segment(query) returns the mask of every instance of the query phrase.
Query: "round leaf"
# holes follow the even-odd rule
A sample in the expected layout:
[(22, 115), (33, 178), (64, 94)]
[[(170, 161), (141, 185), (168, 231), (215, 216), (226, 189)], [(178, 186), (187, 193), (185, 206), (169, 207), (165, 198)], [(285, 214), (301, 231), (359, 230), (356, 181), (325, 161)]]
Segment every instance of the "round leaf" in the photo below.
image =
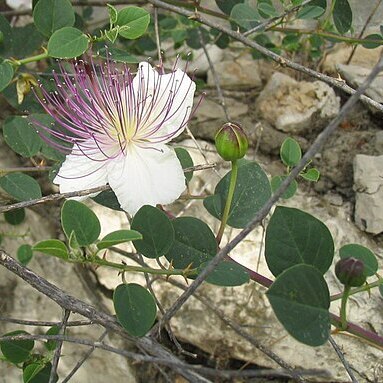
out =
[(319, 6), (314, 5), (310, 5), (308, 4), (300, 9), (297, 14), (297, 18), (300, 19), (315, 19), (321, 16), (322, 16), (326, 9)]
[(151, 258), (157, 258), (166, 254), (171, 247), (174, 241), (174, 229), (169, 219), (164, 212), (154, 207), (145, 204), (134, 216), (131, 226), (132, 229), (137, 231), (142, 234), (142, 240), (137, 240), (133, 241), (136, 250), (146, 257)]
[(4, 189), (6, 192), (19, 201), (24, 201), (41, 198), (42, 195), (40, 187), (36, 180), (29, 176), (22, 173), (17, 172), (13, 173), (10, 173), (0, 178), (0, 187)]
[(289, 137), (282, 144), (280, 151), (280, 156), (282, 160), (285, 165), (290, 167), (294, 166), (301, 160), (302, 154), (301, 149), (299, 143), (295, 140)]
[(166, 257), (176, 269), (183, 269), (190, 265), (193, 268), (197, 267), (202, 263), (207, 261), (213, 257), (217, 252), (217, 243), (214, 235), (206, 223), (194, 217), (180, 217), (172, 221), (175, 234), (175, 239), (172, 247), (166, 255)]
[(7, 223), (11, 224), (12, 225), (18, 225), (22, 223), (24, 221), (25, 217), (25, 210), (22, 208), (18, 209), (17, 209), (10, 211), (4, 213), (4, 217)]
[(113, 301), (117, 319), (127, 332), (131, 335), (139, 337), (144, 336), (151, 328), (155, 320), (157, 311), (155, 301), (152, 295), (143, 287), (137, 284), (132, 283), (130, 284), (120, 284), (115, 290), (113, 296)]
[(111, 247), (112, 246), (123, 243), (135, 240), (139, 240), (142, 239), (142, 235), (138, 232), (134, 230), (120, 230), (113, 232), (106, 235), (101, 241), (97, 243), (97, 247), (99, 250)]
[(381, 35), (377, 34), (370, 34), (364, 38), (364, 42), (362, 42), (362, 46), (365, 48), (370, 49), (374, 49), (378, 47), (383, 44), (383, 38)]
[(39, 242), (35, 245), (33, 247), (33, 251), (41, 252), (42, 253), (60, 258), (64, 259), (68, 259), (69, 258), (69, 254), (68, 250), (66, 246), (62, 241), (54, 239), (50, 239), (52, 240), (47, 240)]
[(74, 10), (69, 0), (39, 0), (34, 8), (33, 13), (34, 23), (38, 30), (43, 34), (48, 37), (52, 35), (56, 31), (64, 27), (70, 27), (74, 25), (75, 19), (75, 15)]
[(13, 68), (10, 63), (6, 62), (2, 62), (0, 65), (0, 91), (1, 91), (6, 88), (12, 79), (14, 73)]
[[(293, 180), (281, 198), (286, 199), (292, 198), (295, 194), (297, 190), (298, 185), (296, 181), (294, 180)], [(276, 191), (287, 177), (285, 176), (274, 176), (271, 181), (271, 187), (274, 194)]]
[[(30, 377), (28, 381), (26, 382), (31, 383), (49, 383), (50, 379), (50, 375), (52, 367), (52, 363), (48, 362), (40, 369), (34, 374), (31, 377), (31, 375), (37, 367), (38, 366), (34, 366), (30, 371), (25, 372), (26, 368), (24, 371), (23, 376), (24, 378), (24, 374), (28, 374)], [(58, 376), (56, 372), (52, 383), (56, 383), (58, 380)], [(26, 383), (25, 379), (24, 382)]]
[(17, 153), (25, 157), (32, 157), (38, 153), (43, 143), (37, 132), (35, 130), (30, 124), (26, 118), (18, 116), (14, 116), (6, 119), (4, 123), (3, 130), (4, 139), (8, 145), (13, 150)]
[[(236, 263), (229, 261), (223, 261), (218, 265), (210, 275), (206, 278), (206, 282), (216, 285), (221, 286), (239, 286), (249, 282), (250, 278), (248, 273), (244, 267)], [(202, 271), (206, 267), (208, 263), (204, 263), (199, 266), (199, 271)]]
[(297, 264), (306, 264), (314, 266), (323, 274), (328, 270), (332, 262), (334, 254), (334, 244), (331, 234), (326, 226), (321, 221), (309, 214), (298, 209), (285, 207), (277, 206), (271, 218), (266, 230), (265, 245), (265, 255), (268, 266), (273, 275), (277, 276), (285, 270)]
[(123, 28), (118, 32), (121, 36), (127, 39), (135, 39), (139, 37), (144, 34), (149, 24), (150, 20), (150, 15), (145, 9), (137, 7), (131, 6), (132, 7), (127, 7), (119, 11), (116, 24)]
[(79, 246), (86, 246), (91, 244), (96, 241), (101, 231), (100, 223), (94, 212), (85, 205), (75, 200), (68, 200), (63, 205), (61, 212), (61, 220), (62, 226), (67, 238), (70, 238), (72, 232), (74, 232)]
[(330, 334), (330, 319), (328, 310), (330, 305), (330, 297), (328, 287), (321, 273), (315, 268), (311, 266), (302, 264), (291, 267), (278, 276), (267, 292), (267, 296), (278, 319), (288, 332), (297, 340), (307, 345), (314, 346), (319, 346), (323, 344), (327, 341)]
[(27, 265), (32, 258), (33, 257), (33, 253), (31, 245), (25, 244), (19, 247), (17, 251), (17, 258), (22, 265)]
[(315, 182), (319, 181), (320, 173), (316, 168), (310, 168), (304, 173), (300, 173), (301, 177), (308, 181)]
[(357, 244), (348, 244), (341, 247), (339, 251), (340, 258), (345, 258), (352, 257), (363, 261), (364, 265), (364, 273), (365, 277), (374, 275), (378, 270), (379, 265), (376, 257), (374, 253), (369, 249), (361, 245)]
[(97, 195), (97, 196), (91, 198), (100, 205), (110, 208), (111, 210), (123, 211), (121, 208), (117, 198), (115, 194), (112, 190), (105, 190)]
[(88, 49), (89, 43), (88, 37), (84, 34), (78, 29), (71, 27), (66, 27), (58, 30), (52, 35), (48, 42), (48, 53), (51, 57), (60, 58), (64, 59), (77, 57), (84, 53)]
[[(250, 222), (261, 208), (271, 196), (271, 188), (267, 176), (260, 166), (256, 162), (242, 161), (238, 169), (237, 183), (235, 189), (228, 220), (228, 225), (237, 228), (243, 228)], [(228, 172), (221, 180), (216, 187), (214, 195), (207, 197), (204, 201), (205, 208), (215, 217), (221, 219), (225, 205), (229, 188), (231, 172)]]
[(240, 3), (234, 6), (231, 11), (230, 15), (230, 19), (240, 26), (246, 29), (250, 29), (255, 27), (259, 24), (260, 16), (257, 10), (249, 5)]
[[(16, 364), (23, 362), (29, 358), (30, 353), (34, 346), (34, 340), (2, 340), (0, 343), (0, 348), (5, 358), (9, 361)], [(12, 336), (21, 335), (25, 334), (28, 335), (30, 334), (24, 331), (18, 330), (3, 335), (6, 336)]]

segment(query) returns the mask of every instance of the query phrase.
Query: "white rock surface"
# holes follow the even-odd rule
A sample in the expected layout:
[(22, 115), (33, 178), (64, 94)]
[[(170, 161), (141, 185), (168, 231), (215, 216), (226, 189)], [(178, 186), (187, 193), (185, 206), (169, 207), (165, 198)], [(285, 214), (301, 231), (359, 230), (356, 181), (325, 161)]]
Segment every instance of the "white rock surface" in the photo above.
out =
[[(350, 85), (355, 88), (358, 88), (365, 80), (370, 73), (372, 68), (365, 68), (361, 66), (354, 65), (350, 65), (338, 64), (337, 68), (340, 74), (346, 81)], [(366, 91), (365, 94), (379, 103), (383, 103), (383, 75), (381, 72), (374, 80)]]
[[(233, 288), (225, 288), (204, 284), (198, 291), (208, 297), (228, 316), (241, 325), (262, 343), (292, 365), (304, 368), (322, 368), (330, 371), (331, 377), (319, 377), (320, 382), (347, 382), (348, 378), (332, 347), (328, 345), (312, 348), (299, 343), (292, 339), (278, 322), (264, 293), (265, 289), (253, 283)], [(216, 315), (192, 297), (183, 307), (171, 323), (175, 334), (183, 341), (197, 346), (215, 356), (224, 355), (229, 358), (236, 358), (267, 367), (276, 367), (273, 362), (222, 323)], [(347, 243), (360, 243), (377, 252), (376, 244), (357, 229), (350, 219), (351, 205), (338, 203), (342, 206), (334, 206), (331, 202), (304, 193), (300, 193), (288, 202), (288, 206), (297, 207), (306, 211), (324, 221), (333, 235), (337, 248)], [(383, 376), (375, 376), (381, 362), (381, 351), (352, 337), (344, 335), (334, 335), (335, 340), (347, 354), (347, 359), (356, 370), (372, 379), (383, 379)], [(349, 314), (350, 320), (378, 333), (383, 334), (382, 299), (376, 289), (370, 295), (366, 293), (351, 299)], [(257, 228), (238, 246), (232, 251), (231, 256), (248, 267), (256, 269), (260, 255), (259, 272), (271, 278), (261, 250), (262, 228)], [(219, 178), (212, 170), (195, 173), (191, 186), (192, 193), (211, 192)], [(188, 202), (187, 207), (179, 211), (179, 215), (194, 216), (206, 221), (216, 233), (219, 223), (205, 211), (200, 201)], [(182, 292), (167, 282), (156, 282), (153, 286), (159, 299), (165, 307), (169, 307)], [(113, 290), (120, 281), (115, 272), (99, 268), (97, 272), (102, 283)], [(116, 229), (110, 226), (115, 216), (114, 212), (97, 207), (97, 212), (105, 227)], [(189, 140), (182, 143), (192, 155), (195, 164), (205, 163), (203, 157), (193, 148), (193, 143)], [(340, 292), (341, 288), (332, 271), (325, 274), (332, 293)], [(211, 145), (200, 142), (211, 162), (219, 161), (211, 150)], [(128, 274), (129, 281), (145, 284), (143, 276)], [(339, 302), (335, 301), (330, 308), (336, 315), (339, 311)], [(233, 230), (225, 236), (223, 243), (236, 234), (238, 230)], [(360, 383), (367, 381), (358, 375)], [(227, 169), (220, 169), (221, 174), (227, 173)], [(127, 221), (121, 215), (124, 226)], [(382, 256), (380, 249), (378, 255)]]
[(383, 155), (379, 156), (356, 155), (354, 161), (354, 189), (356, 192), (355, 215), (355, 221), (359, 228), (374, 235), (383, 232)]
[(256, 110), (261, 119), (265, 120), (278, 130), (294, 134), (303, 134), (314, 130), (323, 128), (339, 111), (339, 99), (335, 94), (334, 90), (324, 83), (320, 81), (310, 82), (303, 81), (299, 82), (284, 74), (275, 72), (260, 95), (256, 102)]

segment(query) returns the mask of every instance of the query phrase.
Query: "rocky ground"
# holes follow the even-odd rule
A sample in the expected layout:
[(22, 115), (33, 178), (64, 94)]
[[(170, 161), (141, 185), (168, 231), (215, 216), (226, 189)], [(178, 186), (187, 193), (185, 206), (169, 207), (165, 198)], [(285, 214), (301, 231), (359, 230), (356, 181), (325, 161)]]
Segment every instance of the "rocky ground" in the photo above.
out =
[[(283, 203), (305, 210), (324, 221), (334, 237), (337, 249), (345, 243), (360, 243), (374, 250), (382, 265), (383, 199), (383, 145), (382, 116), (359, 103), (313, 162), (321, 173), (321, 180), (313, 186), (302, 184), (296, 197)], [(278, 159), (279, 146), (288, 135), (297, 138), (304, 150), (338, 112), (345, 95), (337, 93), (323, 82), (304, 79), (297, 80), (291, 73), (268, 62), (254, 62), (248, 55), (215, 51), (214, 58), (231, 120), (239, 122), (247, 131), (251, 141), (250, 158), (255, 158), (271, 176), (284, 171)], [(317, 380), (325, 382), (347, 382), (348, 378), (333, 349), (328, 345), (316, 348), (310, 348), (296, 342), (286, 333), (276, 319), (264, 294), (264, 289), (251, 283), (237, 288), (222, 288), (206, 285), (201, 288), (199, 293), (206, 296), (225, 313), (286, 361), (298, 367), (328, 369), (330, 376), (321, 376)], [(225, 326), (215, 314), (197, 299), (191, 299), (172, 321), (173, 331), (185, 348), (204, 356), (197, 362), (212, 366), (240, 366), (243, 362), (265, 367), (275, 367), (274, 363)], [(112, 311), (111, 291), (121, 281), (115, 273), (104, 269), (88, 270), (63, 263), (55, 259), (41, 256), (33, 259), (29, 267), (68, 292), (102, 309)], [(0, 300), (1, 316), (7, 317), (59, 321), (62, 314), (59, 308), (4, 269), (0, 269)], [(129, 365), (125, 359), (96, 351), (74, 378), (72, 382), (104, 382), (106, 375), (110, 381), (133, 383), (137, 382), (162, 381), (157, 371), (142, 365)], [(0, 232), (6, 233), (2, 246), (14, 255), (19, 244), (60, 236), (58, 225), (58, 210), (53, 203), (43, 207), (27, 210), (27, 221), (18, 227), (8, 226), (1, 217)], [(199, 74), (207, 79), (206, 97), (191, 124), (191, 130), (199, 140), (198, 145), (211, 163), (219, 162), (211, 142), (215, 132), (225, 121), (212, 78), (212, 73), (208, 70)], [(347, 358), (362, 382), (383, 382), (382, 351), (350, 336), (335, 334), (335, 340), (347, 354)], [(348, 47), (329, 54), (322, 67), (329, 73), (336, 71), (353, 86), (358, 85), (365, 74), (373, 63), (374, 51), (357, 51), (351, 66), (343, 63)], [(371, 295), (363, 294), (351, 300), (350, 319), (373, 331), (383, 334), (383, 299), (375, 290)], [(268, 275), (261, 248), (262, 228), (258, 228), (231, 254), (235, 259), (247, 266)], [(99, 206), (92, 205), (101, 221), (104, 233), (127, 226), (125, 216)], [(196, 173), (191, 185), (192, 190), (199, 193), (212, 191), (219, 178), (214, 170)], [(175, 205), (177, 215), (192, 215), (203, 219), (216, 229), (217, 221), (210, 217), (199, 202)], [(158, 281), (153, 288), (166, 309), (180, 293), (180, 289), (165, 281)], [(63, 375), (70, 370), (86, 349), (65, 345), (58, 373)], [(1, 363), (0, 368), (0, 383), (19, 382), (20, 372)], [(11, 154), (1, 141), (0, 146), (0, 168), (18, 165), (21, 161)], [(95, 339), (102, 333), (96, 325), (82, 328), (70, 329), (70, 334)], [(205, 162), (194, 141), (185, 139), (176, 144), (189, 149), (197, 165)], [(379, 77), (368, 94), (381, 102), (381, 80)], [(340, 288), (331, 269), (326, 276), (333, 293), (338, 292)], [(0, 322), (0, 333), (14, 329), (16, 325)], [(144, 282), (143, 277), (129, 274), (130, 281)], [(222, 165), (216, 169), (222, 176), (227, 170)], [(180, 378), (174, 376), (174, 382), (183, 382)], [(332, 311), (337, 312), (339, 307), (334, 304)], [(110, 339), (118, 345), (119, 339)], [(235, 235), (234, 229), (229, 236)]]

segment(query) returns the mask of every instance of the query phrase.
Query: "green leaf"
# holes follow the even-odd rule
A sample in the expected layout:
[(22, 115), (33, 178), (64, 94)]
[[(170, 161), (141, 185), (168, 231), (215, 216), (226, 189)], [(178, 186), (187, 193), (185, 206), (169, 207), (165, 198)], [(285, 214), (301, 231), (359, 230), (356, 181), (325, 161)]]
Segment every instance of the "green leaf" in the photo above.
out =
[(301, 177), (308, 181), (316, 182), (318, 181), (320, 176), (320, 172), (315, 168), (310, 168), (305, 172), (300, 174)]
[(230, 15), (231, 12), (234, 6), (240, 3), (244, 3), (245, 0), (214, 0), (221, 11), (228, 15)]
[(58, 30), (52, 35), (48, 42), (48, 53), (51, 57), (60, 58), (64, 59), (77, 57), (84, 53), (88, 49), (89, 43), (88, 37), (84, 34), (78, 29), (71, 27), (66, 27)]
[(257, 10), (249, 6), (249, 5), (241, 3), (234, 6), (231, 11), (230, 15), (230, 19), (237, 24), (245, 29), (250, 29), (255, 27), (259, 24), (260, 16)]
[[(238, 169), (237, 182), (228, 219), (228, 225), (237, 228), (243, 228), (250, 222), (271, 196), (271, 188), (267, 176), (260, 166), (255, 161), (251, 161), (242, 161)], [(204, 204), (205, 208), (216, 218), (221, 219), (228, 194), (231, 172), (228, 172), (221, 180), (216, 187), (214, 196), (205, 197)]]
[(127, 39), (136, 39), (144, 34), (149, 24), (150, 20), (150, 15), (145, 9), (137, 7), (131, 6), (132, 7), (127, 7), (119, 11), (116, 24), (120, 26), (129, 27), (119, 33), (123, 37)]
[(123, 211), (121, 208), (117, 198), (115, 194), (112, 190), (105, 190), (100, 193), (96, 196), (91, 198), (95, 201), (95, 202), (101, 205), (117, 211)]
[(330, 305), (330, 299), (328, 287), (321, 273), (315, 268), (311, 266), (302, 264), (291, 267), (278, 276), (267, 292), (267, 296), (278, 319), (288, 332), (297, 340), (307, 345), (314, 346), (319, 346), (324, 344), (328, 340), (330, 333), (330, 319), (328, 310)]
[[(54, 340), (47, 340), (44, 344), (45, 348), (49, 351), (54, 351), (56, 348), (58, 343)], [(51, 327), (46, 331), (46, 335), (58, 335), (60, 332), (60, 327), (57, 325), (55, 325)]]
[(114, 246), (123, 243), (142, 239), (142, 234), (134, 230), (119, 230), (110, 233), (105, 236), (101, 241), (97, 243), (97, 248), (100, 250)]
[(113, 301), (118, 321), (130, 335), (140, 337), (144, 336), (151, 328), (155, 320), (157, 311), (155, 301), (152, 295), (143, 287), (137, 284), (132, 283), (130, 284), (120, 284), (115, 290), (113, 296)]
[(297, 18), (300, 19), (316, 19), (323, 15), (326, 9), (319, 6), (311, 5), (308, 4), (300, 9), (297, 13)]
[[(193, 161), (190, 155), (186, 149), (179, 147), (178, 147), (174, 149), (177, 156), (177, 157), (180, 162), (183, 169), (193, 167), (194, 165)], [(184, 174), (187, 181), (189, 183), (193, 176), (193, 172), (189, 172)]]
[(0, 64), (0, 91), (4, 90), (8, 85), (11, 81), (14, 73), (12, 65), (8, 62), (4, 61)]
[(75, 17), (74, 10), (69, 0), (39, 0), (34, 8), (33, 13), (34, 22), (37, 28), (41, 33), (47, 37), (49, 37), (56, 31), (64, 27), (69, 27), (73, 26), (75, 21)]
[(18, 225), (22, 223), (24, 221), (25, 217), (25, 209), (21, 208), (19, 209), (17, 209), (10, 211), (4, 213), (4, 217), (7, 223), (11, 224), (12, 225)]
[(46, 240), (38, 242), (37, 244), (33, 246), (33, 251), (39, 252), (66, 260), (69, 258), (69, 252), (66, 246), (62, 241), (54, 239), (49, 239), (51, 240)]
[[(365, 48), (370, 49), (374, 49), (380, 46), (381, 45), (383, 45), (383, 38), (381, 35), (377, 34), (370, 34), (364, 38), (364, 42), (362, 42), (362, 46)], [(376, 41), (370, 41), (372, 40), (378, 40)]]
[(107, 38), (111, 43), (115, 43), (116, 40), (118, 36), (119, 32), (119, 28), (118, 26), (116, 27), (111, 29), (104, 32)]
[(141, 207), (134, 217), (131, 226), (132, 229), (137, 231), (142, 234), (142, 240), (134, 241), (134, 245), (137, 251), (146, 257), (151, 258), (157, 258), (166, 254), (174, 243), (174, 230), (172, 224), (166, 214), (157, 208), (147, 205)]
[(278, 13), (274, 7), (274, 6), (271, 0), (258, 0), (257, 7), (258, 10), (260, 15), (264, 18), (269, 18), (278, 16)]
[(345, 258), (352, 257), (363, 261), (364, 265), (364, 274), (366, 277), (374, 275), (378, 270), (379, 265), (376, 257), (374, 253), (369, 249), (361, 245), (357, 244), (348, 244), (343, 246), (339, 250), (340, 258)]
[(97, 240), (101, 230), (100, 223), (95, 213), (85, 205), (75, 200), (67, 200), (63, 205), (61, 212), (61, 221), (64, 232), (69, 239), (72, 232), (74, 232), (79, 246), (86, 246), (91, 244)]
[(277, 206), (271, 218), (266, 230), (265, 245), (265, 255), (268, 266), (273, 275), (277, 276), (285, 270), (297, 264), (305, 264), (314, 266), (323, 274), (328, 270), (332, 262), (334, 254), (334, 244), (331, 234), (326, 226), (321, 221), (309, 214), (298, 209), (279, 206)]
[[(229, 261), (223, 261), (218, 265), (210, 275), (206, 278), (206, 282), (216, 285), (221, 286), (239, 286), (249, 282), (250, 278), (248, 273), (244, 267), (236, 263)], [(206, 262), (201, 264), (198, 268), (200, 272), (207, 266), (208, 262)]]
[(23, 372), (23, 383), (30, 383), (33, 378), (45, 367), (45, 364), (40, 363), (36, 362), (37, 363), (31, 363), (24, 367)]
[(381, 296), (383, 297), (383, 282), (381, 282), (381, 284), (379, 286), (379, 291)]
[(9, 22), (4, 16), (0, 14), (0, 31), (2, 34), (2, 40), (0, 44), (0, 57), (9, 57), (13, 52), (13, 30), (10, 25)]
[(137, 57), (130, 54), (123, 50), (116, 48), (112, 47), (108, 47), (108, 49), (104, 48), (100, 49), (98, 52), (98, 56), (99, 56), (105, 59), (107, 58), (107, 54), (109, 53), (108, 59), (109, 58), (113, 59), (113, 61), (127, 63), (137, 63), (140, 61)]
[[(52, 364), (49, 362), (44, 365), (44, 366), (41, 370), (28, 381), (28, 383), (49, 383), (50, 375), (52, 367)], [(56, 383), (58, 380), (58, 376), (56, 372), (52, 383)]]
[[(0, 343), (0, 348), (5, 358), (10, 362), (16, 364), (26, 361), (29, 357), (30, 353), (34, 346), (34, 340), (2, 340)], [(19, 330), (11, 332), (3, 335), (5, 336), (28, 335), (30, 334), (24, 331)]]
[(17, 251), (17, 258), (22, 265), (27, 265), (30, 261), (32, 259), (33, 255), (32, 247), (30, 245), (26, 244), (24, 244), (19, 247)]
[(290, 167), (294, 166), (300, 162), (302, 155), (301, 149), (299, 143), (295, 140), (289, 137), (287, 138), (286, 138), (282, 144), (280, 151), (280, 156), (282, 161), (285, 165)]
[(353, 17), (352, 10), (348, 0), (335, 0), (335, 3), (333, 12), (333, 16), (334, 24), (336, 28), (340, 34), (344, 34), (349, 31), (352, 25)]
[(30, 124), (26, 118), (19, 116), (13, 116), (7, 118), (4, 123), (3, 130), (3, 135), (6, 142), (11, 149), (24, 157), (31, 157), (35, 155), (39, 152), (41, 147), (43, 143), (41, 139), (35, 129)]
[(192, 217), (180, 217), (172, 221), (173, 226), (175, 233), (175, 239), (173, 245), (165, 257), (171, 262), (176, 269), (183, 269), (190, 265), (192, 268), (196, 268), (216, 255), (217, 251), (217, 243), (214, 235), (208, 225), (199, 219)]
[(0, 187), (14, 198), (19, 201), (24, 201), (41, 198), (42, 196), (41, 190), (39, 185), (35, 179), (23, 173), (16, 172), (14, 173), (10, 173), (0, 178)]
[[(294, 180), (293, 180), (281, 198), (286, 199), (292, 198), (295, 194), (297, 190), (298, 185), (296, 181)], [(271, 186), (273, 193), (275, 193), (287, 177), (288, 176), (274, 176), (271, 181)]]

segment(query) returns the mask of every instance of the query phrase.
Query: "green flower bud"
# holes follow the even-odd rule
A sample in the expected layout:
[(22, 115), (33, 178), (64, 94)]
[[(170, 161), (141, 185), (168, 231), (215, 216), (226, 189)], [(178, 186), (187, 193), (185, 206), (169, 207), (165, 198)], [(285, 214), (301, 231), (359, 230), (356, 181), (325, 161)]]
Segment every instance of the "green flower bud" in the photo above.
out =
[(358, 287), (364, 284), (366, 280), (366, 277), (364, 273), (364, 263), (362, 260), (352, 257), (348, 257), (342, 259), (338, 261), (335, 267), (335, 271), (336, 275), (340, 282), (346, 286)]
[(238, 124), (230, 123), (226, 123), (219, 129), (215, 136), (215, 145), (218, 153), (223, 159), (227, 161), (231, 161), (239, 159), (245, 156), (248, 148), (248, 139), (246, 134), (242, 128)]

